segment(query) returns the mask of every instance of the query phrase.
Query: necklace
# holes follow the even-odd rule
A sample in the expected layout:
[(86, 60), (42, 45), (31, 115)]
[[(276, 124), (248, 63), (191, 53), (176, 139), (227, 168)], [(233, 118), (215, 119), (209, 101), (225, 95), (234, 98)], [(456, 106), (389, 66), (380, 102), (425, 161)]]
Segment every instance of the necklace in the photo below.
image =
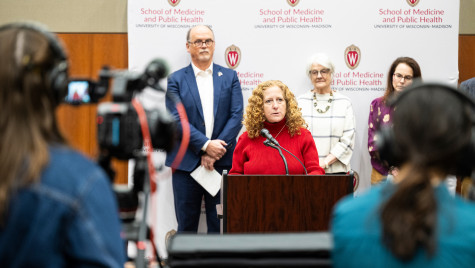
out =
[(277, 137), (277, 135), (278, 137), (280, 133), (281, 133), (285, 126), (285, 123), (284, 125), (275, 137), (276, 139)]
[(316, 92), (313, 93), (313, 100), (314, 108), (315, 108), (317, 112), (322, 113), (326, 113), (329, 109), (333, 100), (333, 96), (332, 89), (330, 92), (330, 96), (327, 102), (327, 105), (325, 109), (323, 110), (322, 110), (319, 108), (317, 108), (317, 103), (318, 101), (316, 97)]

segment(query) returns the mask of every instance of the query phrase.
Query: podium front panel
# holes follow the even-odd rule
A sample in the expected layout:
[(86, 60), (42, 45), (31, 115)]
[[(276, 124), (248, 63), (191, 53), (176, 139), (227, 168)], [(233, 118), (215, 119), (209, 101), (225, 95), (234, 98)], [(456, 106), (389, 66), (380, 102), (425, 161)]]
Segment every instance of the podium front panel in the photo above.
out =
[(223, 233), (252, 233), (285, 232), (327, 231), (333, 207), (336, 202), (343, 197), (353, 192), (353, 175), (336, 176), (332, 175), (223, 175)]

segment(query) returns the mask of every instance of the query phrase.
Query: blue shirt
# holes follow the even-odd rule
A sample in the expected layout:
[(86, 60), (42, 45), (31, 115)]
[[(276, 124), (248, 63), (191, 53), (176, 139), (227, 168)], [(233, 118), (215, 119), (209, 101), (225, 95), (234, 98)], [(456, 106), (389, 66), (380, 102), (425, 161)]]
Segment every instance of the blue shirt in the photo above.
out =
[(332, 259), (335, 267), (445, 267), (475, 267), (475, 204), (469, 203), (458, 197), (452, 197), (443, 183), (434, 189), (438, 208), (437, 213), (437, 224), (436, 253), (430, 258), (423, 249), (419, 250), (411, 261), (403, 262), (396, 258), (382, 242), (382, 229), (378, 211), (381, 205), (389, 196), (392, 189), (397, 186), (390, 184), (384, 184), (374, 188), (368, 193), (357, 198), (347, 197), (338, 203), (335, 208), (331, 226), (334, 242), (334, 249), (332, 253)]
[(121, 230), (117, 204), (109, 180), (100, 168), (82, 155), (64, 147), (51, 147), (50, 152), (50, 159), (49, 163), (42, 173), (38, 182), (18, 190), (10, 199), (9, 208), (7, 212), (5, 225), (0, 227), (0, 267), (123, 267), (126, 259), (124, 242), (120, 236)]

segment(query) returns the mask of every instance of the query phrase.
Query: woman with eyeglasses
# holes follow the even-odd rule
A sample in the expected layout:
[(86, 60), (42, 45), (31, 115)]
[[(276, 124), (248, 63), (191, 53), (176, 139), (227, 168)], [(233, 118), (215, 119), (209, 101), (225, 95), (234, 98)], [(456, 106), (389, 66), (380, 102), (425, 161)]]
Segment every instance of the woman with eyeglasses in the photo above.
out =
[(310, 57), (307, 66), (307, 74), (310, 80), (313, 85), (312, 89), (297, 98), (299, 106), (302, 110), (302, 116), (306, 121), (311, 132), (317, 147), (320, 166), (325, 169), (325, 174), (346, 174), (350, 169), (350, 162), (353, 151), (355, 139), (355, 118), (351, 102), (349, 98), (338, 92), (332, 90), (331, 86), (334, 70), (334, 66), (327, 55), (320, 53)]
[(371, 184), (377, 184), (387, 179), (389, 168), (380, 160), (378, 151), (376, 147), (376, 142), (377, 138), (375, 134), (382, 126), (391, 124), (392, 111), (386, 104), (389, 99), (401, 92), (412, 83), (414, 79), (421, 79), (421, 70), (418, 63), (413, 58), (407, 57), (399, 57), (392, 63), (387, 76), (387, 88), (383, 96), (375, 99), (371, 102), (368, 123), (368, 149), (370, 154), (372, 167), (371, 180)]

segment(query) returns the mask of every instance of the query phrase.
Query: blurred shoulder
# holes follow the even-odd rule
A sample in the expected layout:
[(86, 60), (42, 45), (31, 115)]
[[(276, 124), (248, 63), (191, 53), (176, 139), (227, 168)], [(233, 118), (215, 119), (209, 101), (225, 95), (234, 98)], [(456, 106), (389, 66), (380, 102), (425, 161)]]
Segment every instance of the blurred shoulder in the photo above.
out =
[(79, 166), (83, 165), (90, 166), (97, 166), (92, 160), (88, 158), (83, 154), (67, 146), (59, 145), (55, 146), (51, 146), (50, 149), (51, 164), (55, 166), (60, 165), (65, 163), (69, 163), (73, 162), (75, 163), (67, 168), (72, 168), (75, 166)]
[(89, 187), (96, 187), (100, 185), (107, 187), (111, 186), (108, 178), (102, 168), (90, 159), (78, 152), (66, 146), (52, 146), (50, 149), (50, 160), (42, 174), (42, 178), (41, 183), (45, 186), (75, 195)]
[(466, 221), (471, 222), (474, 226), (475, 224), (475, 202), (466, 200), (457, 195), (455, 196), (456, 204), (457, 208), (459, 212)]
[(392, 189), (392, 186), (384, 185), (378, 185), (356, 197), (352, 194), (347, 196), (340, 201), (335, 205), (335, 215), (346, 215), (350, 217), (354, 214), (362, 214), (363, 211), (368, 211), (372, 209), (370, 208), (375, 208), (380, 205), (383, 198), (385, 192), (389, 190), (388, 187)]

